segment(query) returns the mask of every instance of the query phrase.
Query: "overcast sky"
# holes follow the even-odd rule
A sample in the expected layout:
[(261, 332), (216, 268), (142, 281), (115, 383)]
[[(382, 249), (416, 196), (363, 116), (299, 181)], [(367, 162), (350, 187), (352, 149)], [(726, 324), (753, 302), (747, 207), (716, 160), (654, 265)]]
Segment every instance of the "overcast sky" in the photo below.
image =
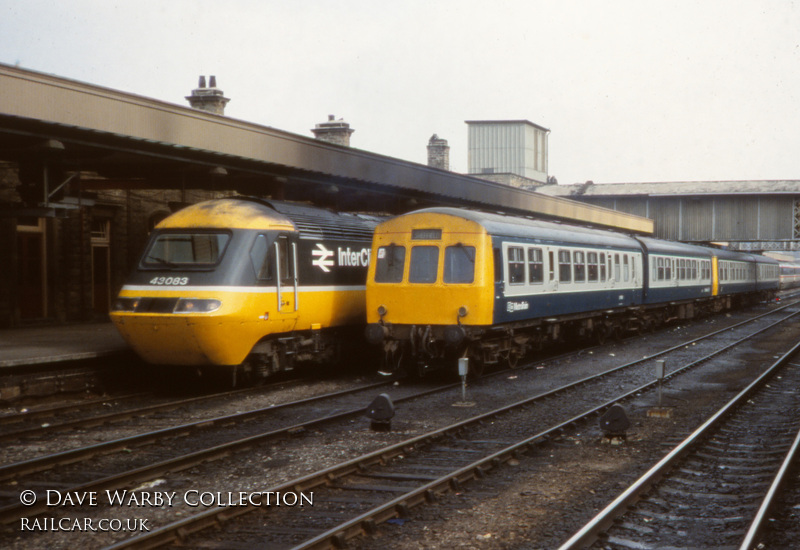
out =
[(786, 0), (659, 1), (579, 0), (474, 1), (470, 0), (216, 0), (70, 0), (0, 0), (0, 62), (184, 105), (200, 75), (216, 75), (218, 86), (231, 99), (225, 115), (308, 136), (330, 113), (352, 124), (352, 147), (426, 164), (428, 139), (435, 133), (449, 141), (452, 171), (467, 172), (467, 120), (526, 119), (550, 129), (549, 173), (561, 183), (775, 179), (800, 179), (800, 16), (795, 2)]

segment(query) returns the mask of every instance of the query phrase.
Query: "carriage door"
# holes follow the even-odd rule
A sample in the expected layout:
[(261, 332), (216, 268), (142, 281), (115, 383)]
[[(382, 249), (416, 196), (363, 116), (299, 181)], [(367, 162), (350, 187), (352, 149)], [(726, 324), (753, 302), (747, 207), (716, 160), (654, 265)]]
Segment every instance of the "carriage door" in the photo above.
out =
[(279, 235), (273, 244), (276, 262), (277, 306), (280, 316), (285, 319), (287, 317), (296, 318), (298, 309), (297, 261), (297, 247), (296, 242), (292, 242), (287, 235)]
[(544, 278), (545, 291), (555, 291), (558, 289), (557, 266), (556, 262), (557, 256), (557, 250), (546, 246), (545, 251), (546, 262)]

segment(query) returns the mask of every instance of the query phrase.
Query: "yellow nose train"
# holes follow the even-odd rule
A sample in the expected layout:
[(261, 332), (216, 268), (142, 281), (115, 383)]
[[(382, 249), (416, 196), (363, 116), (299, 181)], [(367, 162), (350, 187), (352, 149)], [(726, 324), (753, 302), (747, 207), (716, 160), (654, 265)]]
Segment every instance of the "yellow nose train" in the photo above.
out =
[(365, 283), (372, 233), (380, 218), (360, 214), (338, 213), (310, 206), (242, 197), (208, 201), (192, 205), (168, 217), (157, 226), (139, 262), (119, 294), (109, 315), (130, 346), (147, 362), (166, 365), (219, 366), (246, 378), (258, 377), (293, 368), (298, 361), (330, 363), (349, 342), (356, 346), (365, 322)]

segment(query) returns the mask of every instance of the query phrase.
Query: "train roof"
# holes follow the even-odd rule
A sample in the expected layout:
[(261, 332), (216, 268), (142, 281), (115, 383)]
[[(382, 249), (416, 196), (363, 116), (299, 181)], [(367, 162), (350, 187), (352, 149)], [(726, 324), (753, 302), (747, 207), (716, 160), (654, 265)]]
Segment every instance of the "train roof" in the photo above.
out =
[(171, 215), (158, 224), (157, 228), (162, 229), (196, 227), (201, 228), (256, 229), (296, 231), (300, 234), (300, 238), (313, 239), (371, 240), (374, 227), (383, 219), (372, 215), (334, 212), (326, 209), (302, 204), (260, 199), (251, 197), (236, 197), (210, 200), (191, 205)]
[(263, 200), (262, 202), (269, 205), (277, 211), (289, 218), (295, 225), (302, 239), (330, 239), (347, 240), (351, 239), (371, 241), (374, 229), (385, 218), (377, 215), (357, 213), (338, 212), (303, 204), (269, 200)]
[(251, 200), (235, 198), (222, 198), (197, 203), (186, 207), (172, 214), (160, 222), (155, 228), (162, 229), (209, 228), (232, 229), (250, 229), (295, 230), (294, 225), (291, 220), (268, 205)]
[(651, 238), (641, 237), (636, 237), (645, 247), (648, 253), (690, 256), (705, 258), (710, 259), (714, 252), (712, 249), (700, 246), (673, 241), (665, 241)]
[(435, 213), (457, 217), (472, 221), (484, 227), (489, 235), (526, 239), (539, 239), (600, 246), (612, 246), (636, 249), (641, 249), (640, 244), (633, 238), (624, 234), (608, 231), (539, 220), (449, 207), (434, 207), (411, 212), (405, 215), (425, 213)]

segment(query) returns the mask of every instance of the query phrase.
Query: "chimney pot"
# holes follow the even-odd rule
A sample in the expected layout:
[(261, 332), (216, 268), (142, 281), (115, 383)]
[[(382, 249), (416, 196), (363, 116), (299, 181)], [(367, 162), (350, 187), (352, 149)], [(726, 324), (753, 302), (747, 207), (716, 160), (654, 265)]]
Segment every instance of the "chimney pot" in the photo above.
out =
[(330, 113), (327, 122), (319, 123), (312, 131), (317, 139), (327, 142), (345, 146), (350, 146), (350, 136), (354, 131), (347, 122), (340, 118), (337, 122), (334, 115)]
[(190, 96), (184, 97), (189, 103), (192, 108), (220, 115), (224, 115), (225, 105), (231, 100), (225, 97), (223, 91), (216, 88), (216, 76), (209, 76), (211, 86), (210, 89), (206, 87), (206, 76), (199, 76), (199, 87), (193, 90)]
[(433, 134), (428, 143), (428, 166), (444, 170), (449, 170), (449, 146), (447, 140), (440, 138), (437, 134)]
[(216, 77), (213, 75), (212, 74), (209, 78), (209, 87), (211, 88), (215, 88), (217, 87), (216, 82)]

